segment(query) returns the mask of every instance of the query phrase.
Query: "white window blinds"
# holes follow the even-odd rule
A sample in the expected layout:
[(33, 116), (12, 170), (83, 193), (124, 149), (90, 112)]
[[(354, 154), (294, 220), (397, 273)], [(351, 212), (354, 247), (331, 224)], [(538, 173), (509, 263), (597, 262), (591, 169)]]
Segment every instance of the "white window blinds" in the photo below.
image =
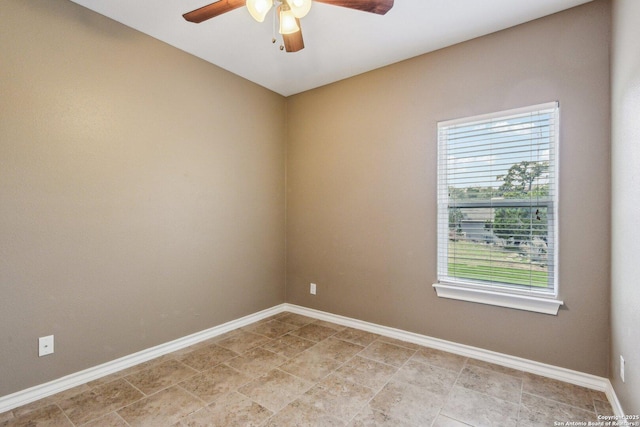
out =
[(550, 296), (556, 296), (557, 234), (557, 151), (559, 110), (556, 102), (498, 113), (438, 123), (438, 281), (442, 283), (489, 288), (494, 290)]

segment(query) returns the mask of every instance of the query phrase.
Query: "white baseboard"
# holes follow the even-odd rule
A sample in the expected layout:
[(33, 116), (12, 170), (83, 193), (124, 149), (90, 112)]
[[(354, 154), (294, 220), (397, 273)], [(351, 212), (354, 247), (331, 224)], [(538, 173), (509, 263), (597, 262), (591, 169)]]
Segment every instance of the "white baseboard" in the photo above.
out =
[(612, 407), (614, 414), (619, 417), (625, 417), (625, 413), (616, 394), (611, 382), (607, 378), (607, 389), (604, 391)]
[(282, 304), (223, 324), (212, 328), (189, 335), (170, 342), (159, 345), (73, 374), (5, 396), (0, 397), (0, 413), (4, 412), (83, 384), (158, 357), (223, 334), (233, 330), (285, 311), (285, 306)]
[(615, 415), (625, 416), (610, 381), (605, 378), (508, 355), (401, 330), (291, 304), (285, 303), (170, 342), (154, 347), (39, 385), (0, 398), (0, 413), (4, 412), (77, 386), (160, 356), (170, 353), (282, 312), (287, 311), (326, 321), (433, 348), (536, 374), (604, 392), (612, 405)]

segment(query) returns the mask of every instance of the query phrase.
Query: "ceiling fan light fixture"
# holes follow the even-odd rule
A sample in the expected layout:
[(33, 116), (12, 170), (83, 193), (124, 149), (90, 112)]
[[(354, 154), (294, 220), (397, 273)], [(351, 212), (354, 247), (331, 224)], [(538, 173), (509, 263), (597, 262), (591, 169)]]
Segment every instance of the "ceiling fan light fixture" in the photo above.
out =
[(246, 5), (251, 15), (255, 20), (259, 22), (263, 22), (267, 14), (273, 5), (273, 0), (247, 0)]
[(312, 4), (312, 0), (288, 0), (288, 3), (294, 16), (297, 18), (302, 18), (308, 14), (310, 10)]
[(279, 33), (284, 35), (296, 33), (301, 30), (297, 22), (297, 19), (287, 4), (283, 3), (279, 8), (279, 18), (280, 24)]
[[(213, 0), (214, 2), (186, 13), (182, 15), (187, 22), (200, 23), (246, 5), (253, 18), (259, 22), (263, 22), (270, 10), (274, 10), (273, 23), (275, 33), (276, 15), (279, 20), (279, 32), (282, 36), (283, 45), (279, 48), (288, 52), (297, 52), (305, 48), (300, 25), (300, 19), (307, 15), (314, 0)], [(385, 14), (394, 6), (394, 0), (315, 0), (324, 3), (381, 15)], [(272, 37), (274, 44), (276, 39)]]

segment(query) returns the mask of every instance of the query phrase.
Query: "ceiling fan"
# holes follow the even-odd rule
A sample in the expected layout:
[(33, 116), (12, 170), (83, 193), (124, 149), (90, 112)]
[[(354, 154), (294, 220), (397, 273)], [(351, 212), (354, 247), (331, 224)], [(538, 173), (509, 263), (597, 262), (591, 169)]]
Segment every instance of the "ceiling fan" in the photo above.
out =
[[(311, 8), (312, 0), (276, 0), (276, 10), (279, 20), (279, 31), (282, 35), (286, 52), (296, 52), (304, 48), (304, 44), (299, 20), (305, 16)], [(183, 16), (188, 22), (199, 23), (246, 5), (253, 18), (259, 22), (263, 22), (267, 14), (274, 7), (274, 0), (219, 0), (218, 1), (184, 14)], [(387, 13), (394, 5), (394, 0), (313, 0), (317, 2), (383, 15)]]

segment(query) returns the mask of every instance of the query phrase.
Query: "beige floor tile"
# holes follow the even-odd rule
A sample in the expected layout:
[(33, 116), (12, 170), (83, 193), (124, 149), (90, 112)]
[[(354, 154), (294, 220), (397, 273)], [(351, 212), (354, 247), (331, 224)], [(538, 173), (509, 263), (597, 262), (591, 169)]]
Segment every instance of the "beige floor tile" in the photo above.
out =
[(592, 390), (586, 388), (533, 374), (525, 373), (523, 376), (523, 392), (554, 400), (573, 406), (590, 411), (595, 412)]
[(461, 372), (468, 358), (447, 352), (430, 348), (420, 348), (412, 357), (413, 360), (435, 366), (440, 368), (447, 369), (457, 372)]
[(393, 377), (394, 380), (401, 381), (419, 387), (436, 395), (446, 396), (452, 388), (458, 376), (456, 372), (449, 370), (436, 367), (411, 360), (404, 364)]
[(297, 327), (301, 327), (307, 324), (312, 323), (316, 321), (316, 319), (294, 313), (287, 312), (278, 317), (277, 320), (286, 323), (293, 325)]
[(110, 374), (89, 382), (86, 385), (92, 388), (98, 387), (123, 378), (127, 375), (142, 369), (131, 370), (127, 369)]
[(289, 360), (289, 359), (283, 356), (279, 355), (264, 348), (259, 347), (248, 351), (237, 357), (226, 362), (226, 364), (250, 376), (261, 376), (272, 369), (281, 365)]
[(419, 427), (417, 426), (403, 421), (384, 413), (373, 409), (367, 404), (352, 420), (347, 426), (352, 427)]
[(104, 385), (117, 379), (121, 379), (128, 375), (137, 372), (156, 366), (167, 361), (175, 358), (175, 354), (171, 353), (173, 354), (164, 355), (139, 364), (133, 366), (114, 373), (92, 381), (88, 382), (87, 385), (92, 388), (99, 386)]
[(339, 332), (343, 330), (347, 328), (346, 327), (335, 323), (321, 320), (317, 320), (313, 322), (314, 324), (330, 328), (335, 330)]
[(78, 386), (62, 391), (51, 396), (55, 401), (59, 401), (73, 397), (79, 394), (90, 390), (91, 388), (87, 384), (83, 384)]
[(328, 358), (336, 360), (340, 362), (345, 362), (365, 348), (362, 346), (345, 341), (330, 337), (314, 346), (307, 351), (316, 353)]
[(569, 421), (589, 423), (589, 421), (594, 422), (598, 421), (595, 413), (571, 406), (552, 400), (524, 393), (522, 397), (520, 408), (519, 425), (524, 426), (555, 425), (554, 422), (565, 423)]
[[(527, 409), (520, 409), (518, 422), (517, 425), (519, 427), (545, 427), (554, 426), (565, 425), (566, 420), (559, 421), (559, 420), (555, 415), (536, 412), (531, 411)], [(563, 424), (557, 424), (561, 422)]]
[(212, 343), (216, 343), (220, 341), (225, 340), (237, 334), (242, 332), (242, 328), (238, 328), (224, 333), (212, 338), (210, 341), (212, 341)]
[(599, 400), (604, 402), (607, 401), (607, 397), (605, 392), (596, 390), (589, 389), (589, 391), (592, 396), (594, 400)]
[(445, 416), (441, 415), (436, 418), (436, 419), (433, 424), (432, 427), (468, 427), (469, 425), (464, 423)]
[(337, 370), (336, 374), (377, 391), (381, 389), (391, 378), (397, 372), (398, 368), (393, 366), (362, 357), (356, 355)]
[(140, 371), (125, 377), (127, 381), (146, 395), (150, 395), (165, 388), (178, 383), (198, 373), (199, 372), (176, 360), (169, 360), (161, 364), (146, 370)]
[(394, 338), (384, 336), (380, 336), (377, 341), (380, 341), (392, 344), (411, 349), (416, 350), (420, 349), (425, 347), (412, 343)]
[(4, 425), (4, 423), (7, 423), (15, 418), (13, 412), (11, 411), (5, 411), (7, 412), (0, 413), (0, 426)]
[(143, 426), (147, 427), (168, 426), (177, 422), (182, 418), (202, 408), (205, 405), (201, 401), (178, 386), (173, 387), (163, 390), (151, 396), (145, 398), (118, 411), (118, 414), (132, 427)]
[(316, 382), (324, 378), (333, 372), (342, 365), (342, 363), (333, 359), (327, 358), (317, 353), (306, 351), (285, 363), (280, 366), (280, 369), (298, 377), (309, 381)]
[(280, 317), (287, 313), (288, 312), (281, 312), (270, 316), (255, 322), (255, 324), (267, 322), (274, 320), (276, 320)]
[(261, 322), (253, 324), (243, 328), (243, 330), (249, 332), (265, 336), (271, 339), (284, 335), (296, 329), (296, 326), (275, 320), (272, 320), (268, 322)]
[(437, 416), (444, 403), (445, 398), (407, 383), (392, 380), (370, 401), (371, 408), (401, 422), (418, 426), (430, 426)]
[(503, 366), (487, 362), (472, 358), (467, 359), (467, 366), (475, 366), (508, 375), (518, 378), (523, 378), (525, 374), (523, 371), (518, 370)]
[(240, 331), (240, 332), (226, 339), (217, 342), (217, 345), (228, 349), (240, 354), (254, 348), (266, 343), (270, 340), (265, 336), (244, 331)]
[(73, 423), (77, 425), (82, 424), (100, 417), (139, 400), (145, 396), (123, 379), (119, 379), (106, 384), (99, 386), (70, 398), (60, 401), (58, 404)]
[(223, 426), (257, 426), (273, 415), (273, 412), (253, 401), (240, 393), (234, 392), (227, 395), (213, 403), (207, 409), (214, 415), (213, 420), (220, 420), (219, 424)]
[(88, 423), (81, 426), (83, 427), (128, 427), (128, 425), (116, 412), (112, 412), (102, 417)]
[(520, 403), (522, 387), (522, 379), (476, 366), (469, 365), (463, 369), (458, 379), (457, 385), (479, 392), (493, 396), (497, 398), (515, 403)]
[(268, 421), (265, 427), (301, 427), (305, 426), (322, 427), (333, 427), (344, 426), (343, 422), (335, 418), (323, 411), (300, 400), (296, 400), (288, 405)]
[(395, 366), (401, 366), (415, 354), (416, 350), (411, 349), (380, 341), (375, 341), (358, 354), (361, 356), (369, 358), (377, 361)]
[(301, 379), (278, 369), (274, 369), (268, 373), (239, 388), (238, 391), (266, 408), (276, 412), (287, 405), (310, 389), (313, 383)]
[(179, 357), (178, 360), (186, 365), (199, 371), (203, 371), (214, 367), (233, 358), (238, 356), (240, 354), (225, 348), (221, 347), (216, 344), (211, 344), (207, 346), (200, 348), (189, 353), (184, 354)]
[(312, 323), (302, 327), (291, 332), (291, 335), (297, 336), (301, 338), (317, 342), (321, 341), (337, 333), (335, 329), (320, 325), (316, 323)]
[(250, 399), (236, 392), (232, 392), (222, 397), (207, 407), (181, 419), (175, 426), (202, 427), (210, 427), (214, 426), (225, 427), (256, 427), (263, 424), (266, 420), (272, 416), (273, 412), (254, 402)]
[(66, 426), (73, 427), (73, 425), (58, 406), (53, 404), (35, 409), (20, 416), (11, 418), (1, 423), (0, 426), (23, 427), (39, 426), (46, 427), (62, 427)]
[(338, 333), (333, 337), (340, 339), (362, 346), (366, 346), (370, 344), (378, 338), (380, 335), (372, 333), (352, 328), (346, 328)]
[(349, 422), (369, 401), (375, 393), (372, 389), (366, 387), (336, 375), (331, 375), (306, 392), (300, 399), (310, 405), (322, 410), (327, 413), (345, 422)]
[(241, 386), (251, 381), (251, 377), (224, 364), (222, 364), (196, 375), (179, 384), (183, 388), (208, 404), (225, 394), (229, 393), (236, 390)]
[(176, 360), (181, 356), (199, 349), (210, 346), (214, 344), (218, 341), (221, 340), (220, 336), (216, 336), (216, 337), (205, 340), (175, 351), (171, 354)]
[(91, 389), (88, 385), (84, 384), (47, 397), (14, 409), (12, 412), (14, 417), (19, 417), (28, 413), (48, 406), (77, 395), (83, 392), (88, 391)]
[(290, 358), (294, 357), (300, 353), (314, 346), (317, 343), (288, 334), (272, 340), (261, 347), (285, 357)]
[(480, 393), (461, 387), (456, 386), (452, 391), (445, 406), (442, 410), (441, 415), (475, 426), (490, 426), (503, 427), (516, 426), (518, 419), (519, 404), (509, 402), (484, 394)]
[(605, 400), (595, 399), (594, 398), (594, 403), (597, 415), (606, 416), (610, 416), (615, 415), (611, 404), (607, 401), (605, 396)]

